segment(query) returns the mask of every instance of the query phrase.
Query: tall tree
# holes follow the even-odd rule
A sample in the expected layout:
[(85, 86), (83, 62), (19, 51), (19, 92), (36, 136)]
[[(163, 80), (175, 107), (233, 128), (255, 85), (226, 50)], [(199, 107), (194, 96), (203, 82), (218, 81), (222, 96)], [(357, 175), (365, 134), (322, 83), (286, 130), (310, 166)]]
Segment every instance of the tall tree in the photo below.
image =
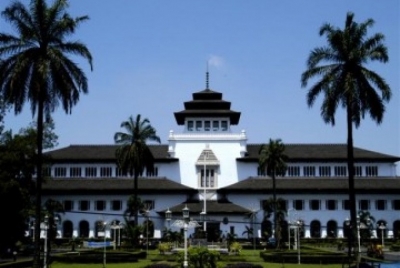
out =
[(273, 185), (273, 208), (274, 220), (273, 218), (274, 227), (273, 225), (274, 235), (275, 235), (278, 226), (277, 223), (277, 209), (276, 186), (276, 176), (284, 176), (286, 171), (287, 166), (286, 163), (288, 159), (287, 155), (285, 153), (285, 147), (281, 139), (275, 139), (277, 140), (270, 139), (268, 144), (262, 144), (259, 151), (259, 166), (260, 170), (266, 171), (267, 175), (271, 176)]
[[(356, 227), (356, 193), (354, 183), (354, 174), (353, 125), (357, 128), (367, 112), (370, 117), (379, 124), (382, 122), (385, 109), (384, 103), (389, 101), (391, 97), (391, 89), (384, 79), (375, 72), (365, 67), (367, 63), (374, 61), (385, 63), (389, 60), (387, 48), (384, 44), (384, 34), (377, 33), (367, 37), (367, 30), (374, 25), (374, 20), (368, 19), (361, 23), (354, 22), (354, 13), (348, 12), (346, 18), (344, 28), (335, 27), (328, 23), (323, 24), (319, 32), (320, 36), (326, 36), (327, 45), (313, 49), (310, 54), (307, 61), (307, 69), (301, 76), (302, 87), (306, 87), (310, 79), (319, 78), (307, 93), (307, 104), (311, 108), (319, 95), (323, 94), (323, 101), (321, 107), (321, 116), (326, 123), (335, 125), (335, 115), (337, 108), (341, 106), (346, 109), (347, 137), (347, 156), (350, 214), (351, 226)], [(351, 253), (352, 239), (349, 239), (349, 258)]]
[[(71, 36), (80, 24), (88, 19), (87, 15), (74, 18), (67, 13), (68, 4), (67, 0), (55, 0), (52, 5), (48, 6), (45, 0), (31, 0), (29, 5), (25, 6), (19, 1), (13, 1), (1, 14), (11, 25), (17, 34), (0, 33), (0, 84), (0, 90), (5, 102), (14, 106), (15, 114), (20, 114), (25, 102), (30, 102), (32, 114), (35, 115), (37, 110), (37, 158), (36, 169), (37, 173), (36, 180), (36, 206), (35, 211), (36, 219), (40, 218), (41, 210), (42, 162), (43, 128), (44, 117), (50, 115), (60, 103), (66, 113), (70, 113), (72, 108), (79, 100), (80, 93), (88, 93), (88, 84), (85, 74), (69, 56), (80, 56), (87, 60), (92, 70), (92, 56), (85, 45), (77, 41), (67, 41), (66, 38)], [(35, 229), (35, 244), (34, 267), (39, 267), (40, 249), (40, 221), (36, 220)]]
[[(146, 118), (142, 120), (140, 114), (138, 114), (135, 120), (131, 115), (128, 120), (121, 123), (121, 126), (126, 132), (115, 132), (114, 139), (115, 143), (120, 146), (117, 148), (116, 153), (117, 164), (119, 168), (123, 173), (128, 174), (134, 178), (134, 191), (132, 204), (140, 204), (138, 197), (138, 179), (143, 173), (145, 169), (149, 171), (154, 169), (154, 158), (147, 144), (148, 141), (160, 143), (161, 141), (157, 135), (155, 129), (151, 126), (150, 121)], [(138, 225), (138, 216), (139, 206), (134, 209), (134, 225)]]

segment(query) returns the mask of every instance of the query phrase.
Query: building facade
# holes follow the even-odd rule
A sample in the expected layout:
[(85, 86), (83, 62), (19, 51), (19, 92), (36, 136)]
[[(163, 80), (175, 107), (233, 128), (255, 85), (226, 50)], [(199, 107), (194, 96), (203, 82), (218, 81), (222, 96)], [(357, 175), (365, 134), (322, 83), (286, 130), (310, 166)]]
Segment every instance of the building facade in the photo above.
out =
[[(184, 103), (184, 109), (174, 114), (178, 126), (182, 128), (181, 132), (170, 131), (167, 144), (149, 146), (156, 161), (154, 170), (146, 170), (138, 182), (139, 196), (146, 205), (147, 213), (140, 218), (139, 225), (148, 219), (153, 222), (156, 237), (166, 228), (178, 228), (171, 225), (173, 220), (181, 218), (181, 210), (187, 206), (190, 211), (190, 218), (202, 224), (209, 241), (215, 241), (231, 232), (245, 238), (247, 227), (253, 227), (259, 237), (271, 230), (271, 218), (266, 217), (262, 204), (272, 197), (272, 181), (258, 166), (258, 154), (261, 144), (248, 143), (246, 132), (232, 133), (231, 126), (239, 124), (240, 113), (231, 109), (231, 103), (222, 99), (222, 94), (207, 88), (193, 94), (192, 99)], [(133, 179), (121, 173), (117, 166), (115, 156), (116, 145), (72, 145), (46, 153), (51, 162), (47, 171), (49, 178), (43, 185), (43, 200), (51, 198), (63, 204), (65, 209), (59, 229), (60, 237), (97, 237), (101, 233), (99, 227), (102, 222), (123, 223), (128, 199), (133, 193)], [(285, 153), (289, 158), (285, 176), (276, 178), (276, 193), (287, 213), (284, 225), (299, 219), (304, 223), (302, 235), (306, 237), (343, 237), (349, 212), (347, 166), (347, 153), (345, 144), (285, 144)], [(368, 212), (375, 219), (371, 228), (376, 236), (394, 237), (400, 235), (400, 178), (396, 176), (396, 164), (400, 157), (355, 147), (355, 184), (358, 211)], [(166, 211), (172, 211), (172, 220), (165, 218)], [(105, 235), (110, 236), (110, 228)]]

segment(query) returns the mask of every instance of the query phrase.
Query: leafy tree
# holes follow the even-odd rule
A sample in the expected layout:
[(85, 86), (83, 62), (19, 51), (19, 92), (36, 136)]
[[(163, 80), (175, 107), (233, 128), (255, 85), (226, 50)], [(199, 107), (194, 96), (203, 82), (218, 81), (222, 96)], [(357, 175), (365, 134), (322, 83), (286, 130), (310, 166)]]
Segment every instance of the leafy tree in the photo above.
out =
[[(84, 73), (69, 56), (80, 56), (87, 60), (92, 69), (92, 56), (85, 45), (77, 41), (67, 41), (66, 38), (72, 35), (80, 24), (88, 19), (87, 15), (73, 18), (67, 13), (68, 2), (64, 0), (55, 0), (52, 5), (48, 6), (45, 0), (32, 0), (26, 8), (20, 1), (13, 1), (1, 14), (11, 25), (16, 30), (16, 35), (5, 33), (0, 33), (0, 75), (0, 90), (5, 102), (13, 106), (16, 114), (21, 112), (25, 102), (31, 102), (32, 115), (37, 113), (37, 145), (38, 151), (36, 168), (37, 172), (36, 185), (36, 219), (40, 218), (41, 211), (42, 161), (43, 139), (43, 127), (44, 117), (50, 115), (60, 103), (66, 113), (70, 113), (72, 108), (79, 100), (80, 93), (88, 93), (87, 79)], [(36, 220), (35, 233), (35, 246), (34, 267), (39, 267), (40, 249), (40, 222)]]
[(246, 234), (249, 240), (253, 237), (253, 227), (250, 227), (246, 225), (245, 228), (246, 230), (242, 232), (242, 235), (245, 235)]
[(276, 231), (277, 225), (277, 215), (276, 210), (277, 212), (276, 204), (277, 206), (276, 189), (276, 176), (284, 176), (286, 171), (287, 167), (286, 163), (288, 159), (287, 155), (285, 153), (285, 147), (281, 139), (274, 140), (270, 139), (268, 144), (264, 144), (260, 147), (259, 154), (259, 166), (260, 170), (265, 170), (268, 176), (271, 176), (273, 185), (273, 201), (272, 203), (273, 207), (274, 219), (273, 221), (274, 225), (273, 230)]
[[(151, 126), (150, 121), (146, 118), (142, 120), (140, 114), (138, 114), (135, 120), (131, 115), (128, 120), (121, 123), (121, 127), (127, 132), (116, 132), (114, 136), (114, 140), (117, 145), (120, 145), (116, 151), (117, 164), (119, 168), (123, 173), (128, 174), (134, 178), (134, 189), (133, 200), (138, 200), (138, 178), (143, 174), (144, 170), (153, 170), (154, 166), (154, 158), (146, 142), (151, 141), (160, 143), (161, 142), (160, 138), (156, 135), (156, 130)], [(133, 206), (131, 211), (133, 212), (134, 220), (134, 225), (138, 225), (138, 217), (139, 207)], [(136, 202), (137, 205), (140, 204)]]
[[(354, 167), (353, 136), (353, 124), (357, 128), (367, 112), (370, 117), (379, 124), (382, 122), (385, 109), (384, 103), (389, 101), (391, 97), (391, 89), (384, 79), (375, 72), (365, 67), (367, 63), (374, 61), (385, 63), (389, 60), (387, 49), (383, 42), (385, 36), (379, 32), (369, 37), (367, 29), (373, 26), (375, 20), (369, 19), (361, 23), (354, 22), (354, 14), (348, 11), (343, 30), (328, 23), (323, 24), (319, 32), (320, 36), (326, 36), (327, 45), (313, 49), (310, 54), (307, 61), (307, 69), (301, 76), (302, 87), (306, 87), (310, 79), (319, 78), (307, 93), (307, 103), (309, 107), (313, 106), (318, 96), (323, 94), (323, 101), (321, 107), (321, 116), (326, 123), (335, 125), (335, 115), (337, 108), (341, 106), (346, 109), (348, 174), (351, 226), (356, 226), (356, 209), (354, 179), (355, 172)], [(349, 256), (351, 253), (351, 239), (349, 239)]]
[[(3, 211), (9, 220), (5, 221), (0, 221), (0, 235), (2, 238), (0, 241), (0, 250), (6, 247), (10, 247), (20, 240), (24, 240), (27, 219), (34, 215), (34, 206), (31, 202), (30, 198), (30, 194), (34, 189), (32, 182), (32, 174), (34, 173), (36, 157), (36, 142), (37, 133), (32, 124), (31, 126), (20, 130), (17, 135), (13, 135), (11, 130), (3, 132), (0, 137), (0, 210)], [(44, 137), (52, 136), (57, 137), (54, 133), (51, 128), (45, 127)], [(13, 206), (8, 205), (12, 202)]]

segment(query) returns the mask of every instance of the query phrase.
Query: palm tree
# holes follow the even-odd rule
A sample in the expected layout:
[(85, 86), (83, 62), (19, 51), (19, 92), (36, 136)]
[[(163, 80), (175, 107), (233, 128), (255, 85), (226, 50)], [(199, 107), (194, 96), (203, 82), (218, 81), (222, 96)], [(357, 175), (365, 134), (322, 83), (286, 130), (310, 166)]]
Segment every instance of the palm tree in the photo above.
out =
[[(383, 44), (384, 34), (377, 33), (369, 37), (367, 33), (368, 28), (373, 26), (374, 22), (371, 18), (361, 23), (354, 22), (354, 13), (348, 12), (343, 30), (328, 23), (323, 24), (319, 32), (321, 36), (326, 35), (328, 46), (318, 47), (312, 50), (307, 61), (307, 69), (301, 76), (302, 87), (306, 87), (309, 80), (317, 77), (321, 77), (309, 90), (307, 94), (307, 103), (309, 107), (313, 106), (318, 96), (321, 92), (324, 96), (321, 108), (321, 116), (326, 123), (335, 125), (335, 114), (339, 105), (346, 109), (347, 132), (348, 177), (351, 226), (356, 226), (356, 211), (354, 177), (353, 124), (357, 128), (367, 112), (373, 120), (381, 124), (385, 110), (384, 102), (389, 102), (391, 95), (390, 88), (383, 78), (373, 71), (366, 68), (365, 64), (372, 61), (387, 62), (388, 56), (387, 47)], [(349, 238), (349, 257), (350, 255), (351, 242)]]
[(271, 198), (269, 199), (264, 201), (263, 203), (264, 217), (268, 219), (269, 218), (270, 218), (272, 214), (274, 217), (274, 223), (275, 225), (273, 229), (274, 231), (273, 233), (277, 243), (276, 242), (276, 247), (280, 249), (280, 242), (282, 238), (282, 224), (287, 213), (286, 207), (285, 205), (286, 201), (284, 199), (280, 198), (276, 199)]
[[(39, 134), (37, 138), (36, 191), (36, 207), (35, 211), (36, 219), (40, 219), (41, 208), (42, 160), (43, 130), (43, 119), (51, 114), (60, 103), (66, 113), (70, 113), (72, 108), (79, 100), (80, 93), (88, 93), (87, 79), (84, 73), (68, 55), (80, 56), (87, 60), (92, 70), (92, 56), (85, 45), (76, 41), (67, 41), (66, 38), (73, 34), (79, 25), (89, 18), (85, 16), (73, 18), (66, 12), (68, 5), (67, 0), (55, 0), (52, 5), (48, 6), (45, 0), (32, 0), (27, 8), (20, 1), (13, 1), (1, 14), (11, 25), (18, 35), (0, 33), (0, 83), (0, 91), (6, 103), (14, 106), (15, 114), (19, 114), (22, 110), (24, 103), (28, 101), (31, 105), (32, 114), (37, 114), (37, 130)], [(34, 268), (39, 266), (40, 221), (36, 220), (35, 231), (35, 245)]]
[(273, 185), (273, 209), (274, 219), (273, 221), (274, 225), (273, 229), (275, 234), (277, 226), (277, 214), (276, 183), (276, 176), (284, 176), (287, 168), (286, 163), (288, 159), (287, 155), (283, 152), (285, 151), (285, 147), (280, 138), (275, 140), (270, 139), (268, 144), (261, 145), (259, 152), (259, 166), (260, 170), (266, 170), (267, 175), (271, 176)]
[[(120, 145), (116, 151), (117, 164), (120, 170), (124, 173), (134, 177), (134, 185), (133, 204), (139, 204), (138, 195), (138, 179), (143, 173), (145, 169), (149, 171), (154, 169), (154, 158), (149, 148), (146, 143), (148, 141), (154, 141), (159, 143), (161, 142), (160, 138), (156, 135), (156, 130), (150, 125), (150, 121), (146, 118), (141, 121), (141, 115), (138, 114), (135, 121), (131, 115), (128, 120), (121, 123), (121, 128), (125, 129), (126, 132), (119, 132), (115, 133), (114, 138), (116, 144)], [(133, 208), (134, 214), (134, 225), (138, 225), (138, 215), (139, 207)], [(135, 203), (134, 200), (138, 200)]]
[[(64, 214), (65, 212), (63, 204), (56, 200), (52, 199), (49, 199), (44, 202), (43, 211), (46, 216), (48, 216), (48, 227), (47, 234), (48, 238), (47, 240), (48, 246), (47, 244), (48, 248), (47, 254), (51, 253), (51, 248), (52, 242), (57, 236), (57, 226), (61, 220), (61, 214)], [(48, 256), (47, 255), (47, 260), (49, 260)]]

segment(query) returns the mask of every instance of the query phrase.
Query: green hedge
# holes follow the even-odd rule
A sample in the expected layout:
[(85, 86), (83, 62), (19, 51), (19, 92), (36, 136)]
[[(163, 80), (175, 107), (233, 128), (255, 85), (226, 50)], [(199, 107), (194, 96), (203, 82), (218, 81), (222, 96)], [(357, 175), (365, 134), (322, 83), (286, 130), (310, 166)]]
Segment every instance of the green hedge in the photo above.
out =
[[(103, 252), (99, 251), (88, 251), (86, 252), (79, 252), (59, 254), (51, 257), (51, 261), (54, 261), (66, 263), (102, 263), (104, 257)], [(136, 252), (132, 253), (128, 252), (106, 252), (106, 262), (109, 263), (137, 262), (141, 258), (146, 258), (146, 252)]]
[[(300, 254), (300, 262), (304, 264), (340, 264), (346, 262), (348, 258), (346, 254), (341, 253), (314, 252), (316, 253), (306, 253)], [(260, 252), (260, 256), (265, 262), (284, 263), (298, 263), (298, 254), (294, 252)]]

